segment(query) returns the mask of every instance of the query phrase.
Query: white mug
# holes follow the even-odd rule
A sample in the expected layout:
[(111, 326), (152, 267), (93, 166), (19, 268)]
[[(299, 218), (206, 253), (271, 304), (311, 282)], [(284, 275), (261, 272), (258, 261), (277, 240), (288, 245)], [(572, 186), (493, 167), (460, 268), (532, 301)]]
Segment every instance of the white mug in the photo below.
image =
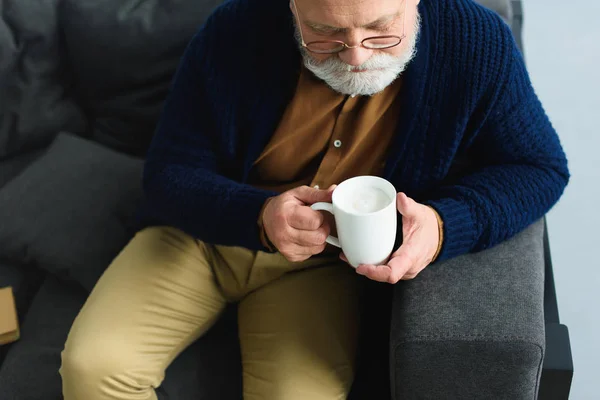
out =
[(332, 213), (336, 223), (338, 238), (328, 235), (327, 242), (342, 249), (349, 263), (355, 268), (362, 264), (368, 264), (379, 265), (386, 262), (392, 252), (396, 237), (397, 227), (397, 221), (396, 190), (390, 182), (382, 178), (373, 176), (358, 176), (344, 181), (335, 188), (332, 197), (332, 203), (319, 202), (310, 206), (314, 210), (323, 210)]

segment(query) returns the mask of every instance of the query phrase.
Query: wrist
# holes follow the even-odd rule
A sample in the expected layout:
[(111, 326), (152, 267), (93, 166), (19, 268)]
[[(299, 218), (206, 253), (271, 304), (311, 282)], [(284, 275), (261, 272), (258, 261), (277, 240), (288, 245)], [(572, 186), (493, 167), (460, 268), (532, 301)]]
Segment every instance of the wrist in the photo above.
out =
[(260, 240), (262, 244), (268, 251), (273, 252), (277, 251), (276, 248), (269, 238), (264, 225), (264, 218), (265, 210), (267, 206), (272, 199), (272, 197), (267, 199), (263, 205), (259, 214), (258, 222), (259, 230)]
[(433, 263), (437, 258), (441, 252), (443, 244), (444, 236), (443, 221), (439, 213), (432, 207), (428, 205), (426, 206), (431, 209), (435, 217), (437, 223), (438, 239), (438, 244), (431, 261)]

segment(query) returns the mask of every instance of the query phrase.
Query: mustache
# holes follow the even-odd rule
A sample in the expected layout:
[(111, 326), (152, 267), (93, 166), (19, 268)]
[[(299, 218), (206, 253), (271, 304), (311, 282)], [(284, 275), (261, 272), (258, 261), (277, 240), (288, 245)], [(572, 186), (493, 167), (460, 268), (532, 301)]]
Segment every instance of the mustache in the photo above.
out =
[(397, 64), (399, 58), (388, 54), (375, 54), (362, 64), (357, 66), (353, 66), (344, 62), (337, 58), (331, 58), (321, 62), (315, 60), (311, 60), (314, 64), (321, 66), (327, 65), (332, 70), (339, 72), (349, 72), (381, 70), (389, 68)]

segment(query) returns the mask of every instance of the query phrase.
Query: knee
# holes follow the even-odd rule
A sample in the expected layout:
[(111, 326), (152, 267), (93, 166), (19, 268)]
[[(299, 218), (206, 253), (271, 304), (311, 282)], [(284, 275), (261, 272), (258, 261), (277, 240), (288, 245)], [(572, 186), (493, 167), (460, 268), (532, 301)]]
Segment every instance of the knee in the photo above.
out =
[(146, 378), (146, 374), (135, 373), (135, 357), (127, 350), (122, 342), (113, 340), (88, 338), (82, 340), (80, 338), (69, 339), (61, 355), (62, 361), (60, 371), (62, 379), (63, 393), (65, 400), (125, 399), (132, 395), (139, 395), (145, 391), (150, 391), (151, 383)]
[(79, 342), (77, 344), (68, 341), (64, 349), (61, 354), (61, 366), (60, 371), (63, 381), (84, 381), (95, 380), (93, 376), (98, 375), (96, 378), (100, 379), (103, 370), (110, 371), (111, 367), (106, 362), (110, 360), (106, 353), (102, 354), (97, 347), (91, 344), (90, 341)]
[(295, 368), (283, 369), (278, 373), (261, 376), (260, 371), (248, 371), (246, 366), (243, 376), (244, 400), (260, 400), (264, 399), (277, 400), (342, 400), (348, 397), (353, 379), (353, 372), (348, 370), (340, 371), (336, 367), (334, 372), (322, 374)]

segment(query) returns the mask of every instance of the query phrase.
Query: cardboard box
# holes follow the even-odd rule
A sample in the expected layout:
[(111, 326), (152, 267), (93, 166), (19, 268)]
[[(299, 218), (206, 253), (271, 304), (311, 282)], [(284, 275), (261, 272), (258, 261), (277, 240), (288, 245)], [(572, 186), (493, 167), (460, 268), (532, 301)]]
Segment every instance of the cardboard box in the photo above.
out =
[(10, 286), (5, 288), (0, 288), (0, 345), (11, 343), (19, 339), (20, 334), (17, 315), (15, 302), (12, 289)]

